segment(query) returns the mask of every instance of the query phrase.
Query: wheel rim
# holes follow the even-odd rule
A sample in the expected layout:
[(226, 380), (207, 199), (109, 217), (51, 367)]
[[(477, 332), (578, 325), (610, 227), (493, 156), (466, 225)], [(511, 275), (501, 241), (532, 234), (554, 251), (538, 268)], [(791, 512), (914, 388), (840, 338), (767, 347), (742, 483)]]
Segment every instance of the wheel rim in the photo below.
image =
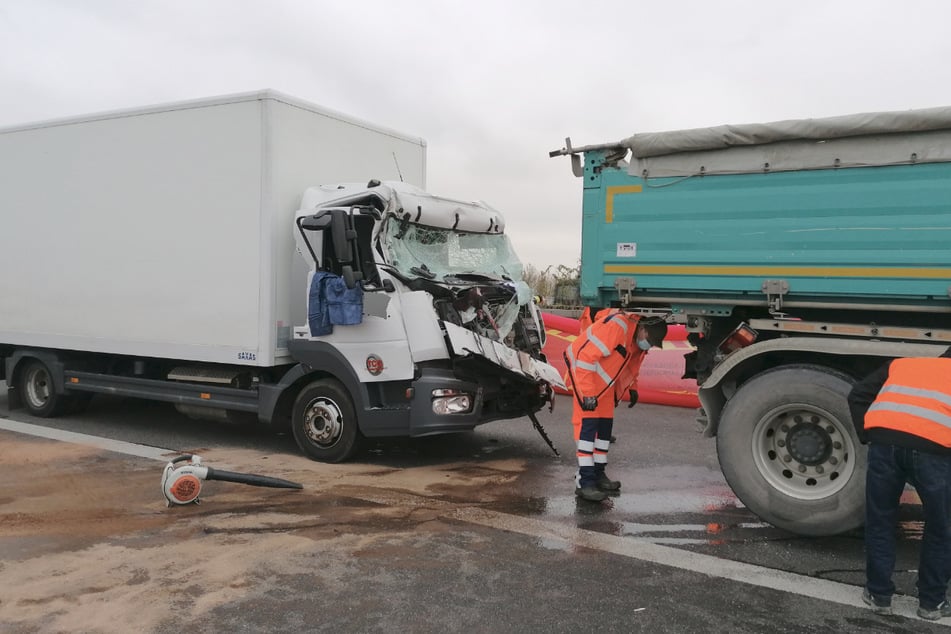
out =
[(310, 401), (304, 411), (303, 422), (303, 430), (308, 440), (315, 445), (324, 449), (332, 447), (340, 440), (343, 428), (343, 416), (339, 405), (331, 399), (324, 397), (320, 397)]
[(761, 475), (777, 490), (786, 495), (802, 500), (815, 500), (832, 496), (847, 485), (855, 469), (854, 453), (855, 447), (848, 429), (837, 417), (822, 409), (804, 404), (793, 404), (774, 409), (758, 420), (752, 435), (754, 462)]
[(29, 370), (25, 378), (26, 396), (30, 406), (34, 409), (42, 409), (48, 403), (52, 396), (52, 387), (49, 374), (45, 367), (34, 367)]

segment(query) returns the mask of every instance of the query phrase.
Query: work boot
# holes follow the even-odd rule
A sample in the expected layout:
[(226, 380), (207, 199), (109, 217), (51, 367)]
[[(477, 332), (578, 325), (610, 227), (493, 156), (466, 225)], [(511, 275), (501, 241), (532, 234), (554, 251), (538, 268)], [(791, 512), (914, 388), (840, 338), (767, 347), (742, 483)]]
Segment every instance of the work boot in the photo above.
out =
[(614, 435), (611, 435), (610, 438), (610, 443), (616, 443), (617, 439), (618, 438)]
[(605, 500), (607, 496), (607, 494), (591, 485), (588, 486), (576, 488), (575, 493), (578, 498), (589, 501), (598, 502)]
[(951, 604), (946, 599), (933, 609), (929, 609), (919, 606), (917, 610), (917, 614), (920, 618), (933, 621), (937, 620), (943, 617), (947, 617), (951, 616)]
[(618, 492), (621, 487), (621, 481), (611, 480), (603, 471), (597, 475), (598, 477), (595, 484), (600, 491), (609, 492)]
[[(871, 607), (874, 613), (880, 615), (889, 615), (893, 614), (890, 597), (881, 597), (872, 595), (867, 588), (863, 590), (862, 599), (865, 604)], [(923, 618), (927, 618), (922, 613), (922, 608), (918, 608), (918, 614)], [(940, 616), (935, 616), (930, 620), (936, 620)]]

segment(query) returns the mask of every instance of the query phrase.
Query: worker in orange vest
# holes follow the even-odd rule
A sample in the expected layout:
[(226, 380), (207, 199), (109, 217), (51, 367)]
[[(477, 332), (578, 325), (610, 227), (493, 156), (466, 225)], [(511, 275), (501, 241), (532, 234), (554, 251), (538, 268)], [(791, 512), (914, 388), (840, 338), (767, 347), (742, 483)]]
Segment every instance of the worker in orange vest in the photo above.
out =
[(892, 578), (896, 557), (896, 529), (901, 496), (907, 481), (914, 486), (920, 498), (925, 519), (918, 571), (918, 617), (930, 620), (951, 616), (951, 604), (947, 599), (948, 582), (951, 577), (951, 352), (951, 347), (938, 358), (900, 358), (890, 362), (854, 386), (848, 398), (854, 425), (861, 441), (869, 444), (866, 484), (866, 517), (865, 538), (867, 580), (862, 599), (878, 614), (891, 614), (891, 599), (895, 589)]
[(666, 322), (657, 318), (643, 319), (638, 315), (613, 309), (605, 309), (597, 314), (592, 322), (587, 320), (587, 311), (581, 320), (582, 332), (566, 351), (567, 381), (575, 394), (572, 420), (577, 448), (578, 470), (575, 493), (579, 498), (590, 501), (602, 501), (611, 493), (618, 493), (622, 483), (610, 479), (606, 473), (607, 457), (613, 427), (614, 409), (626, 394), (629, 398), (629, 407), (633, 407), (638, 398), (637, 378), (641, 364), (650, 347), (661, 347), (667, 332)]

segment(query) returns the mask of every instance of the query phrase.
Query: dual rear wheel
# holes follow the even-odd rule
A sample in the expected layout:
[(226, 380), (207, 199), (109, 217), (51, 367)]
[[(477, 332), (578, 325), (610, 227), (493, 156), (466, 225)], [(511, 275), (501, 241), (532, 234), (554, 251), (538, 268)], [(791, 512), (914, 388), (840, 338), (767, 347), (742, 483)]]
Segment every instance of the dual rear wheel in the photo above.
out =
[(768, 371), (745, 382), (724, 407), (717, 435), (717, 450), (722, 472), (738, 498), (752, 511), (771, 524), (798, 534), (820, 536), (842, 533), (859, 527), (863, 524), (866, 460), (852, 423), (846, 398), (853, 384), (849, 377), (821, 366), (793, 366)]

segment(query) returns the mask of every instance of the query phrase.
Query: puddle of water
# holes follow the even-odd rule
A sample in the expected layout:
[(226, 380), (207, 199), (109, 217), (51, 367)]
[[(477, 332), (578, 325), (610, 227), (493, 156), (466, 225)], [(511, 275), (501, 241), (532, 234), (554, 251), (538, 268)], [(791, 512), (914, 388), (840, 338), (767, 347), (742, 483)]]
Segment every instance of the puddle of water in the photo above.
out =
[[(680, 489), (643, 492), (630, 492), (608, 498), (599, 504), (579, 500), (572, 494), (544, 497), (534, 497), (496, 509), (517, 514), (529, 514), (576, 525), (580, 528), (659, 544), (676, 545), (706, 545), (758, 541), (769, 538), (776, 529), (767, 523), (760, 521), (737, 500), (729, 489), (724, 487), (707, 487), (706, 490), (690, 491)], [(556, 544), (540, 544), (548, 548), (562, 548)]]
[(604, 512), (606, 506), (615, 511), (629, 515), (659, 515), (691, 513), (702, 514), (727, 510), (744, 509), (728, 489), (717, 489), (709, 492), (697, 492), (678, 490), (626, 493), (610, 498), (599, 505), (579, 501), (572, 495), (566, 495), (544, 498), (545, 504), (538, 504), (538, 497), (532, 507), (542, 514), (554, 518), (582, 515), (598, 515)]
[(736, 508), (736, 499), (728, 489), (721, 489), (708, 492), (699, 492), (679, 490), (640, 492), (632, 494), (626, 493), (614, 499), (614, 508), (622, 512), (643, 515), (647, 514), (654, 515), (676, 513), (701, 513), (708, 509)]
[(626, 522), (622, 522), (621, 525), (620, 535), (640, 535), (648, 533), (672, 533), (697, 532), (718, 533), (722, 531), (722, 525), (716, 524), (650, 524)]
[[(613, 466), (610, 474), (624, 483), (622, 493), (597, 504), (578, 500), (573, 494), (574, 481), (556, 485), (559, 495), (539, 495), (516, 501), (509, 499), (495, 509), (520, 515), (529, 514), (577, 526), (584, 529), (662, 544), (679, 545), (713, 545), (746, 543), (789, 538), (789, 534), (759, 519), (740, 502), (719, 475), (704, 467), (672, 467), (628, 468)], [(921, 541), (923, 526), (921, 519), (920, 500), (913, 488), (908, 487), (901, 497), (902, 509), (899, 529), (904, 540)], [(532, 474), (535, 491), (551, 492), (554, 483), (561, 481), (563, 469), (557, 467)]]

